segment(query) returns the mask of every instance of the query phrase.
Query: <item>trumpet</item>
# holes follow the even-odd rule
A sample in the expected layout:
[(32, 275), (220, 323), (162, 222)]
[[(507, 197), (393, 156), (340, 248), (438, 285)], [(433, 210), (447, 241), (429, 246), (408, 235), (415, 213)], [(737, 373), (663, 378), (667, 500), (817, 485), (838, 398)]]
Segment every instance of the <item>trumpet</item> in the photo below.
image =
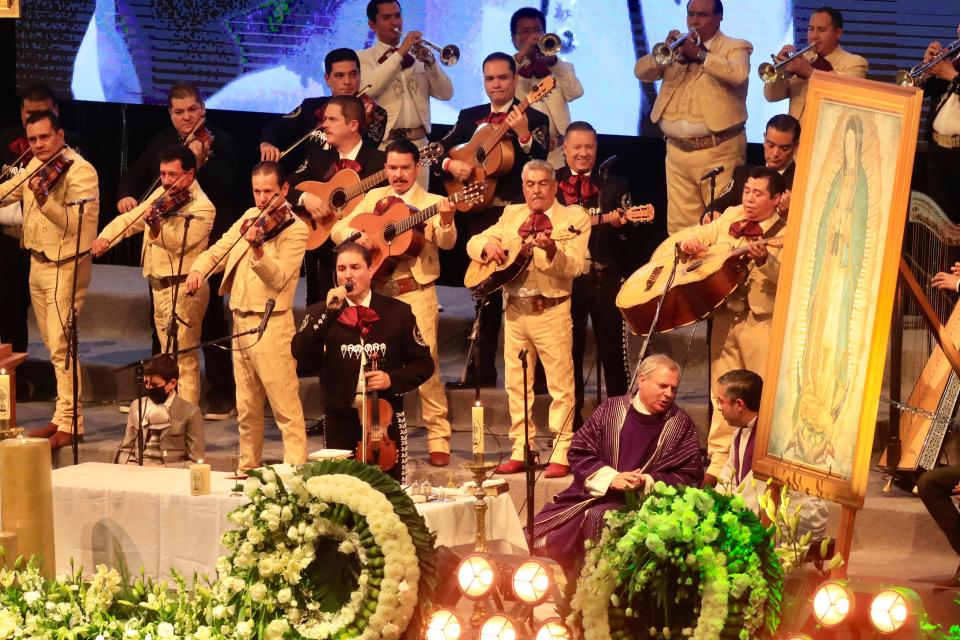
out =
[(691, 30), (671, 43), (662, 42), (655, 45), (652, 50), (653, 58), (656, 64), (660, 66), (670, 64), (676, 61), (678, 55), (676, 50), (683, 42), (689, 38), (694, 38), (694, 42), (698, 45), (702, 44), (699, 34), (696, 29), (689, 29)]
[(562, 41), (559, 35), (552, 33), (547, 33), (540, 37), (537, 44), (539, 50), (543, 56), (554, 56), (560, 52), (562, 48)]
[(784, 69), (785, 66), (794, 60), (814, 49), (816, 43), (810, 43), (806, 47), (799, 51), (795, 51), (782, 61), (777, 61), (775, 55), (770, 54), (774, 61), (773, 63), (765, 62), (759, 65), (758, 70), (758, 74), (764, 84), (771, 84), (787, 77), (787, 73)]
[(957, 53), (960, 54), (960, 39), (954, 41), (945, 47), (933, 58), (929, 61), (924, 63), (919, 63), (909, 70), (900, 70), (896, 72), (895, 81), (898, 85), (906, 87), (920, 87), (929, 79), (930, 75), (929, 70), (936, 65)]
[[(423, 47), (428, 47), (439, 53), (440, 62), (445, 66), (452, 66), (458, 63), (461, 53), (459, 47), (453, 44), (449, 44), (441, 47), (423, 38), (421, 38), (418, 44), (413, 47), (416, 49), (423, 49)], [(395, 29), (402, 41), (404, 35), (400, 29)]]

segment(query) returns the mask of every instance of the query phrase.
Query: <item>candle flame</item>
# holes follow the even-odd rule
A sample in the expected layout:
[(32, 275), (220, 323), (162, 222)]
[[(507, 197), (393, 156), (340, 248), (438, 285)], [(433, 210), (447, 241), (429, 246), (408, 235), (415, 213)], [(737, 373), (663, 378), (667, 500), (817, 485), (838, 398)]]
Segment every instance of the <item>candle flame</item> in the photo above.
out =
[(197, 464), (201, 464), (203, 463), (203, 459), (202, 458), (197, 461)]
[(475, 405), (473, 406), (479, 407), (483, 406), (482, 405), (480, 400), (476, 400), (478, 401), (475, 401)]

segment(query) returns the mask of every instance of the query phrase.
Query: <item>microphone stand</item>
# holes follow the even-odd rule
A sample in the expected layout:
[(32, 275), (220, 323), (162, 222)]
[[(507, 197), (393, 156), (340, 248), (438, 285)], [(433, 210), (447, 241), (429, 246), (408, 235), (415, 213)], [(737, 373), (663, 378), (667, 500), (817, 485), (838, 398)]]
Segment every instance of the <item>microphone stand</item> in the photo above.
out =
[[(711, 359), (708, 355), (712, 353), (712, 336), (713, 318), (712, 313), (707, 319), (706, 333), (707, 357), (706, 367), (707, 373), (707, 389), (709, 394), (712, 387), (713, 377), (713, 373)], [(714, 213), (715, 199), (716, 173), (709, 177), (710, 183), (710, 202), (709, 211), (711, 211), (711, 219)], [(714, 412), (713, 402), (708, 397), (707, 416), (707, 423), (711, 425)], [(693, 334), (690, 335), (692, 340)]]
[(628, 396), (632, 396), (637, 389), (637, 385), (639, 369), (639, 364), (644, 359), (659, 319), (666, 295), (672, 287), (680, 260), (681, 255), (681, 251), (678, 243), (675, 247), (675, 254), (673, 264), (663, 292), (658, 300), (653, 319), (643, 344), (637, 357), (637, 363), (628, 392)]
[(535, 474), (534, 455), (530, 442), (529, 433), (528, 378), (528, 351), (525, 347), (517, 354), (521, 362), (523, 374), (524, 422), (524, 452), (526, 495), (526, 515), (527, 522), (526, 527), (528, 551), (532, 556), (534, 547), (534, 498), (536, 478)]
[(78, 311), (76, 301), (77, 294), (82, 230), (82, 222), (86, 199), (81, 199), (78, 203), (78, 216), (75, 251), (73, 259), (73, 269), (71, 293), (67, 324), (67, 333), (68, 357), (65, 365), (68, 369), (72, 366), (72, 394), (73, 412), (71, 425), (73, 464), (77, 465), (79, 461), (79, 369), (78, 346)]
[(468, 338), (469, 346), (464, 369), (460, 378), (460, 384), (464, 385), (468, 379), (470, 368), (473, 368), (474, 378), (475, 402), (480, 400), (480, 381), (479, 342), (481, 327), (481, 314), (483, 307), (487, 305), (489, 301), (487, 297), (475, 292), (472, 296), (475, 303), (475, 318)]
[[(189, 326), (185, 321), (178, 317), (177, 310), (178, 297), (183, 268), (189, 227), (191, 222), (194, 217), (192, 214), (178, 214), (174, 213), (175, 216), (180, 215), (184, 220), (184, 227), (181, 242), (181, 246), (176, 275), (174, 282), (172, 306), (167, 328), (167, 335), (165, 352), (170, 353), (177, 353), (179, 349), (178, 330), (178, 324), (182, 323)], [(177, 361), (176, 356), (174, 356), (174, 361)], [(150, 232), (145, 230), (145, 234)]]

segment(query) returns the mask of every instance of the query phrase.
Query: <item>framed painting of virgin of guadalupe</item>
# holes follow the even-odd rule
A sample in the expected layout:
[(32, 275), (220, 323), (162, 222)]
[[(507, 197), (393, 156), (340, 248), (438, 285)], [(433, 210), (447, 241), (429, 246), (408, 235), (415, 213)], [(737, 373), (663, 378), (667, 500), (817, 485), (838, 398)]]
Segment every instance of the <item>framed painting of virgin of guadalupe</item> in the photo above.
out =
[(881, 389), (922, 99), (920, 90), (815, 71), (808, 88), (784, 249), (780, 254), (781, 262), (757, 435), (754, 470), (759, 477), (772, 477), (787, 485), (853, 508), (862, 508)]

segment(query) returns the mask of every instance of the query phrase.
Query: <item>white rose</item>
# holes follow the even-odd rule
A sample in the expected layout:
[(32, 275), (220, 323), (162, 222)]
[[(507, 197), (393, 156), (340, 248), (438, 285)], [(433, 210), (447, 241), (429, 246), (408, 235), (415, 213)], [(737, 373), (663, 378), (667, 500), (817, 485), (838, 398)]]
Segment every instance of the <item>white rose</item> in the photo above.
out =
[(243, 638), (250, 637), (253, 631), (251, 623), (247, 620), (243, 620), (237, 624), (235, 631), (236, 635)]
[(293, 512), (292, 508), (288, 505), (284, 505), (281, 510), (281, 520), (287, 522), (293, 520)]
[(289, 625), (287, 621), (283, 619), (275, 619), (268, 624), (266, 631), (267, 638), (271, 640), (277, 640), (283, 637), (287, 630), (289, 629)]
[(207, 626), (201, 625), (197, 629), (193, 636), (195, 640), (210, 640), (211, 636), (211, 630)]
[(261, 576), (266, 577), (270, 577), (276, 573), (277, 568), (274, 559), (270, 556), (264, 556), (259, 560), (258, 569)]
[(226, 608), (222, 605), (216, 605), (212, 611), (212, 615), (214, 619), (220, 619), (224, 618), (226, 614)]
[(247, 539), (250, 543), (255, 545), (261, 543), (263, 540), (263, 535), (261, 531), (257, 528), (252, 528), (247, 533)]
[(278, 591), (276, 598), (278, 602), (283, 604), (287, 603), (291, 600), (292, 596), (291, 589), (284, 587)]
[(261, 582), (258, 582), (251, 586), (249, 592), (251, 597), (253, 601), (258, 602), (262, 602), (265, 598), (267, 594), (267, 588), (265, 584)]
[[(262, 485), (261, 490), (264, 496), (270, 499), (275, 499), (277, 492), (277, 485), (271, 481), (266, 484)], [(239, 632), (239, 624), (238, 626), (238, 634)]]
[(0, 613), (0, 638), (11, 638), (16, 633), (20, 622), (19, 615), (14, 610), (5, 608)]
[(156, 630), (158, 638), (163, 638), (165, 639), (174, 637), (174, 629), (173, 625), (167, 622), (163, 622), (158, 625)]
[(41, 595), (38, 591), (28, 591), (23, 594), (24, 600), (28, 606), (31, 606), (39, 599)]

